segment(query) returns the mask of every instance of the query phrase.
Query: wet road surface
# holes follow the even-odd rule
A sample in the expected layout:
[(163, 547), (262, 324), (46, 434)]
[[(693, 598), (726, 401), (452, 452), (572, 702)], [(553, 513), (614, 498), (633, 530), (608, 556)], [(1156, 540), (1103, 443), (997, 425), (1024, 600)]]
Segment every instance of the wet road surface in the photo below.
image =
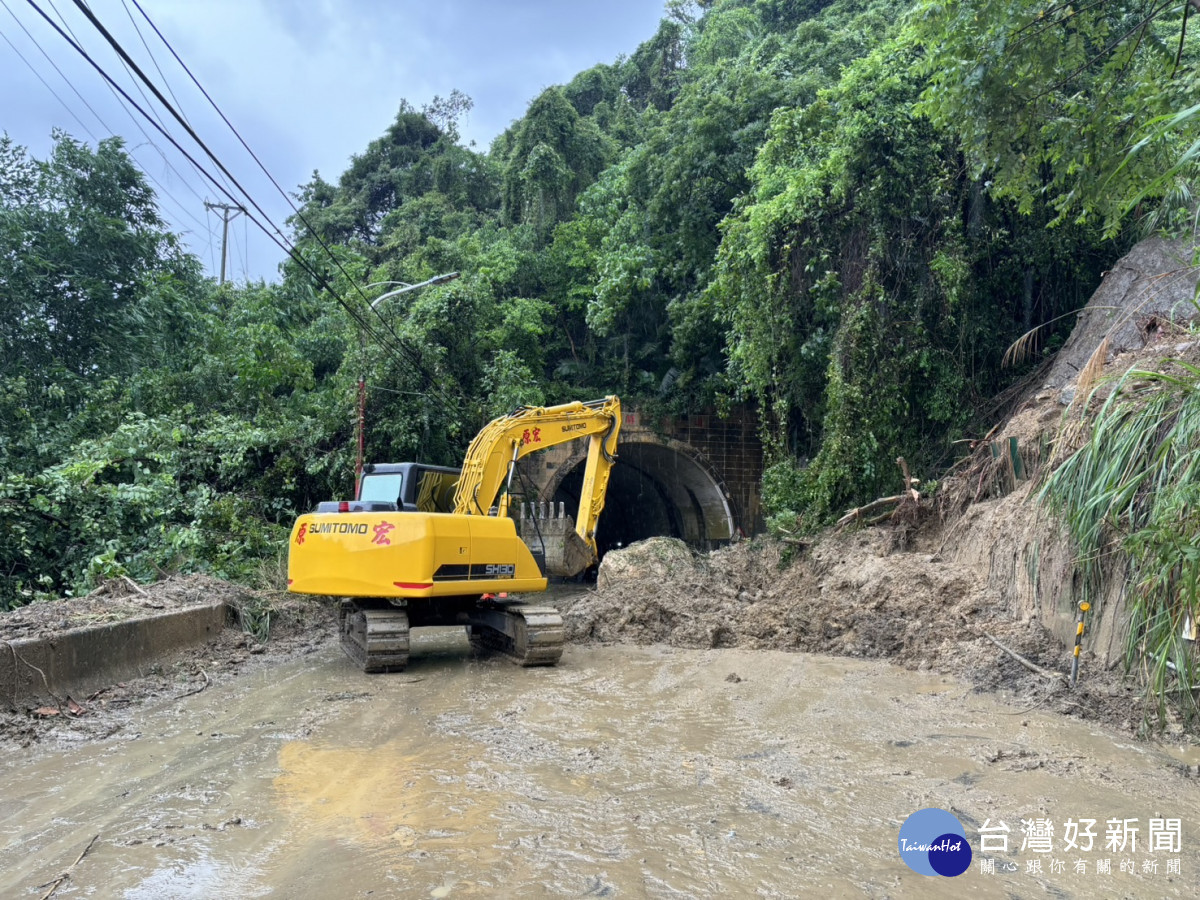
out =
[[(98, 743), (7, 752), (0, 764), (0, 896), (39, 898), (97, 834), (97, 840), (54, 897), (189, 898), (292, 897), (963, 897), (1194, 897), (1200, 872), (1200, 779), (1185, 777), (1179, 764), (1200, 762), (1195, 750), (1140, 744), (1090, 725), (1006, 704), (952, 679), (869, 662), (770, 652), (569, 646), (558, 668), (521, 670), (499, 660), (472, 660), (460, 630), (415, 631), (411, 668), (398, 675), (363, 676), (335, 647), (211, 687), (196, 696), (145, 707), (115, 736)], [(976, 858), (958, 879), (929, 878), (908, 870), (897, 853), (898, 828), (908, 815), (926, 806), (950, 809), (962, 821)], [(1022, 851), (1022, 819), (1051, 821), (1053, 853)], [(1095, 818), (1093, 849), (1062, 852), (1065, 822)], [(1137, 820), (1137, 849), (1106, 849), (1106, 821)], [(979, 827), (1005, 823), (1009, 851), (981, 853)], [(1177, 852), (1161, 828), (1151, 849), (1150, 819), (1181, 820)]]

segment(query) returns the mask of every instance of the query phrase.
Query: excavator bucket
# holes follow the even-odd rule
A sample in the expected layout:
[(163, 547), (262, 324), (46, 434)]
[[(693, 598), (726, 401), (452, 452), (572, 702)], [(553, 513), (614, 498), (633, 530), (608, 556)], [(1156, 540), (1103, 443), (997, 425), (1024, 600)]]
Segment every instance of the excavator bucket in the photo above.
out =
[(565, 512), (563, 504), (530, 503), (522, 505), (518, 528), (521, 538), (536, 558), (542, 561), (545, 574), (549, 576), (571, 577), (579, 574), (595, 562), (592, 552), (585, 540), (577, 533), (575, 518)]

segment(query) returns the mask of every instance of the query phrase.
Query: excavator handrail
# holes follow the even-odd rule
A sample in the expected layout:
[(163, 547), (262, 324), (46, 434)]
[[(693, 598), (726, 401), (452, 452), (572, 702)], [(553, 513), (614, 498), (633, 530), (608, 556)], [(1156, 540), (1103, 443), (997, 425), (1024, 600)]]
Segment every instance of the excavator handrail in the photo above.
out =
[(575, 530), (596, 556), (595, 531), (596, 523), (603, 508), (609, 473), (616, 458), (615, 450), (621, 422), (621, 407), (618, 397), (610, 396), (598, 400), (574, 402), (550, 407), (522, 407), (487, 424), (474, 438), (467, 452), (455, 495), (455, 514), (487, 515), (494, 505), (516, 462), (524, 456), (584, 437), (591, 437)]

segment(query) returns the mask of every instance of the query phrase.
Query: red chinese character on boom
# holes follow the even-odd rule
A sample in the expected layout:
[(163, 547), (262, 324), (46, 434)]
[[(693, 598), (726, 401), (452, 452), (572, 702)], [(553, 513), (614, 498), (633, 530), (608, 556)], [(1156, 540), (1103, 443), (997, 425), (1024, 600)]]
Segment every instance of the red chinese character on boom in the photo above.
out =
[(374, 526), (374, 536), (372, 540), (372, 544), (390, 545), (390, 540), (386, 535), (396, 526), (384, 521)]
[(531, 437), (529, 429), (525, 429), (522, 436), (521, 443), (523, 444), (527, 444), (531, 442)]
[(540, 428), (533, 428), (533, 442), (541, 442), (540, 433)]

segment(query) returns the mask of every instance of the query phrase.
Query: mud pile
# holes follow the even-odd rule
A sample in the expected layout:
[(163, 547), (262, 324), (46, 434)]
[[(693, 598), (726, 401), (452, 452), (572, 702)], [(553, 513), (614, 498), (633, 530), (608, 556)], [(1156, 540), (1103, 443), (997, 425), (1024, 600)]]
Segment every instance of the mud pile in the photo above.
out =
[(66, 630), (121, 621), (135, 617), (175, 610), (198, 604), (223, 601), (233, 609), (244, 607), (254, 594), (245, 588), (214, 578), (202, 575), (170, 576), (157, 583), (143, 586), (126, 577), (112, 578), (86, 596), (33, 603), (0, 615), (0, 640), (34, 637), (48, 637)]
[(976, 639), (974, 622), (987, 621), (997, 630), (1027, 646), (1026, 626), (993, 615), (978, 571), (933, 557), (925, 539), (918, 538), (912, 550), (903, 548), (912, 538), (907, 529), (878, 528), (847, 534), (831, 534), (812, 546), (798, 549), (765, 538), (744, 542), (704, 555), (693, 554), (681, 541), (659, 537), (607, 554), (599, 572), (597, 593), (572, 604), (564, 612), (569, 640), (669, 644), (692, 648), (736, 647), (817, 652), (868, 658), (888, 658), (911, 667), (946, 668), (947, 656), (958, 656), (960, 643)]
[(262, 592), (203, 575), (172, 576), (154, 584), (140, 585), (127, 578), (112, 579), (87, 596), (31, 604), (0, 615), (0, 652), (16, 652), (10, 641), (31, 637), (50, 637), (71, 629), (114, 622), (221, 600), (230, 608), (233, 627), (224, 628), (213, 642), (182, 651), (149, 666), (141, 677), (118, 682), (90, 694), (57, 696), (47, 705), (24, 707), (15, 712), (0, 711), (0, 744), (26, 746), (49, 737), (67, 743), (110, 736), (126, 730), (137, 707), (149, 698), (182, 698), (205, 690), (212, 684), (300, 654), (310, 653), (328, 644), (336, 633), (333, 605), (275, 592)]
[[(1028, 705), (1096, 719), (1133, 732), (1142, 725), (1145, 709), (1137, 691), (1091, 657), (1086, 659), (1079, 685), (1068, 688), (1069, 653), (1033, 615), (1017, 620), (987, 583), (987, 569), (946, 561), (930, 550), (937, 529), (913, 536), (907, 528), (880, 527), (849, 534), (828, 535), (816, 545), (799, 549), (760, 538), (698, 556), (680, 542), (659, 537), (607, 555), (604, 563), (616, 556), (609, 573), (602, 568), (596, 592), (566, 600), (562, 605), (568, 640), (579, 642), (663, 643), (686, 648), (741, 648), (815, 652), (862, 658), (884, 658), (911, 669), (934, 670), (970, 680), (978, 690), (1006, 690)], [(997, 640), (1025, 662), (996, 644)]]
[(759, 538), (706, 555), (694, 555), (680, 542), (657, 538), (605, 556), (595, 594), (563, 607), (569, 640), (662, 643), (693, 648), (744, 647), (887, 658), (908, 667), (931, 668), (966, 677), (982, 688), (1011, 688), (1066, 712), (1083, 712), (1126, 727), (1143, 719), (1139, 690), (1121, 680), (1119, 669), (1125, 644), (1124, 564), (1117, 554), (1106, 566), (1106, 584), (1091, 614), (1079, 685), (1071, 691), (1066, 686), (1078, 616), (1074, 595), (1074, 550), (1062, 527), (1031, 502), (1040, 474), (1072, 453), (1085, 438), (1090, 418), (1119, 376), (1134, 368), (1172, 370), (1172, 358), (1200, 365), (1200, 343), (1188, 321), (1194, 318), (1198, 271), (1190, 262), (1194, 248), (1153, 238), (1138, 245), (1112, 269), (1085, 309), (1066, 347), (995, 403), (996, 424), (942, 480), (937, 496), (923, 500), (916, 518), (851, 533), (828, 532), (811, 542), (783, 545)]

